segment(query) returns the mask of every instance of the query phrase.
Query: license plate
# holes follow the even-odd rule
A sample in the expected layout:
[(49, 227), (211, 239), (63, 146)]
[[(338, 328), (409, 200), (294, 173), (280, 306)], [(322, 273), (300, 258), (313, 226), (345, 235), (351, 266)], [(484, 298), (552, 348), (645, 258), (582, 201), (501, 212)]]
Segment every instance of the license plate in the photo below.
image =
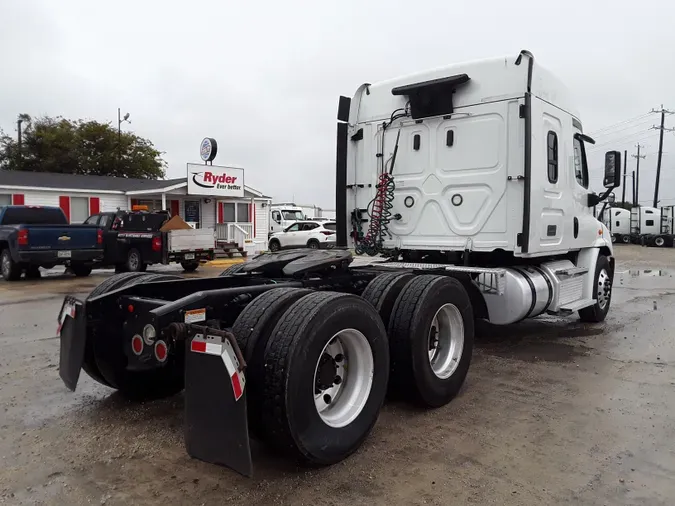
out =
[(63, 250), (57, 252), (57, 257), (60, 258), (71, 258), (72, 252), (69, 250)]
[(193, 253), (188, 253), (184, 255), (184, 259), (187, 260), (194, 260), (195, 258), (195, 254)]

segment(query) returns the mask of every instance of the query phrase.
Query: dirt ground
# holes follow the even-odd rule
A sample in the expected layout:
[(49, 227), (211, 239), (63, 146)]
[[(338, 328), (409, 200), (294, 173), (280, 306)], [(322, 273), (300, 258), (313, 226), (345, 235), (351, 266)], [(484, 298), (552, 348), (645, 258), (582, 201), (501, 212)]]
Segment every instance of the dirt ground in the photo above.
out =
[(541, 318), (506, 327), (479, 326), (473, 363), (461, 395), (441, 409), (424, 411), (402, 404), (386, 404), (374, 431), (359, 452), (339, 465), (319, 470), (298, 469), (254, 445), (255, 478), (247, 479), (229, 470), (193, 460), (186, 454), (182, 438), (183, 396), (141, 405), (128, 402), (83, 374), (77, 393), (68, 392), (58, 377), (58, 339), (54, 338), (57, 312), (65, 293), (86, 294), (108, 274), (97, 274), (85, 280), (54, 276), (37, 281), (0, 284), (0, 504), (90, 505), (170, 504), (175, 505), (270, 504), (345, 505), (401, 504), (628, 505), (673, 505), (675, 495), (675, 344), (675, 251), (617, 245), (617, 270), (612, 308), (605, 324), (583, 325), (574, 318)]

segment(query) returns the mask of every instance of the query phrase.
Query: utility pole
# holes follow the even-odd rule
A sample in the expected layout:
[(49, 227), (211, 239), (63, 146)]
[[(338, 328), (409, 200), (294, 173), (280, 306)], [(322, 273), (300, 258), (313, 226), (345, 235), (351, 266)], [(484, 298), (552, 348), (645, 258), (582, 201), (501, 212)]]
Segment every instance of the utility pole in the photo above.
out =
[(656, 176), (655, 183), (654, 196), (653, 203), (653, 207), (656, 208), (658, 203), (658, 197), (660, 178), (661, 165), (663, 145), (663, 137), (664, 131), (675, 131), (675, 129), (668, 129), (664, 127), (665, 117), (666, 114), (673, 114), (673, 112), (664, 109), (662, 104), (661, 109), (657, 111), (658, 110), (652, 110), (651, 113), (660, 113), (661, 115), (660, 127), (653, 126), (652, 129), (660, 130), (658, 155)]
[(622, 206), (625, 206), (626, 185), (626, 181), (627, 159), (627, 150), (625, 150), (624, 153), (624, 159), (623, 157), (624, 163), (623, 178), (622, 199)]
[(636, 145), (637, 149), (637, 154), (631, 155), (633, 157), (637, 159), (636, 171), (634, 174), (634, 185), (635, 189), (634, 206), (638, 206), (639, 196), (639, 176), (640, 158), (646, 158), (646, 156), (639, 153), (642, 147), (639, 143)]
[(19, 118), (17, 121), (17, 129), (18, 133), (17, 144), (17, 167), (20, 171), (22, 165), (21, 161), (22, 153), (22, 125), (23, 119)]
[(635, 171), (632, 171), (632, 197), (633, 207), (637, 207), (636, 196), (636, 184)]

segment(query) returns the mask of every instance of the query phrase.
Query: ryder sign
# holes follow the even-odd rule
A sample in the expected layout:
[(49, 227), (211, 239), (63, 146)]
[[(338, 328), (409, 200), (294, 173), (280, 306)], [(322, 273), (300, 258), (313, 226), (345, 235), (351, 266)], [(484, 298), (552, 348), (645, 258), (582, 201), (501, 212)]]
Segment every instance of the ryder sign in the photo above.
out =
[(189, 195), (205, 195), (219, 197), (244, 197), (244, 170), (240, 168), (192, 164), (188, 164), (188, 184), (187, 191)]

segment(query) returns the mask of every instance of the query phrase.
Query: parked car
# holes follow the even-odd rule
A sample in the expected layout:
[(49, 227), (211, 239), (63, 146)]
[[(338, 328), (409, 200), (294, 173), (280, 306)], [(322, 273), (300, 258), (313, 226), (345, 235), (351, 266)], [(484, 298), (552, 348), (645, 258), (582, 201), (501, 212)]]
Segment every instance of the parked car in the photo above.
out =
[(167, 212), (148, 212), (142, 208), (130, 211), (105, 212), (90, 216), (85, 223), (99, 226), (103, 231), (104, 255), (98, 267), (115, 267), (118, 272), (123, 271), (141, 272), (146, 270), (147, 266), (153, 264), (166, 264), (178, 261), (186, 271), (195, 271), (199, 266), (200, 260), (212, 260), (215, 256), (215, 241), (214, 230), (210, 228), (200, 229), (174, 229), (166, 231), (161, 230), (171, 217)]
[(335, 245), (336, 233), (336, 222), (303, 221), (299, 221), (294, 223), (282, 231), (272, 234), (269, 243), (269, 247), (270, 251), (277, 251), (281, 249), (305, 247), (315, 249), (326, 248), (330, 248)]
[(70, 225), (63, 211), (57, 207), (23, 206), (0, 206), (0, 270), (4, 279), (8, 281), (18, 280), (24, 272), (30, 278), (40, 277), (40, 267), (50, 269), (57, 265), (65, 265), (77, 276), (88, 276), (91, 272), (93, 264), (103, 258), (103, 242), (102, 233), (96, 225)]

